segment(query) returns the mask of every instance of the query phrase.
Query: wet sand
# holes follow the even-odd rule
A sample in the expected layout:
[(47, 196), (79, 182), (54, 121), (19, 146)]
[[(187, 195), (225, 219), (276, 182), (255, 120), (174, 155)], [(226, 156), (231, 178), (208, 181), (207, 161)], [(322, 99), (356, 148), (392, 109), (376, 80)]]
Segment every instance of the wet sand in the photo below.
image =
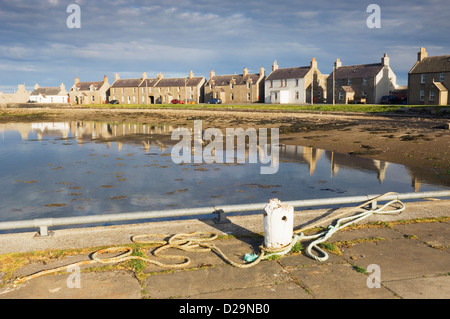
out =
[(450, 186), (450, 130), (445, 125), (450, 122), (450, 118), (434, 117), (422, 117), (392, 114), (378, 115), (355, 113), (248, 111), (224, 110), (148, 109), (102, 109), (80, 108), (29, 108), (11, 109), (0, 109), (0, 123), (40, 121), (102, 121), (158, 124), (166, 123), (175, 126), (193, 127), (193, 120), (203, 120), (203, 128), (214, 127), (221, 129), (230, 128), (279, 128), (281, 143), (295, 145), (314, 147), (332, 151), (381, 160), (404, 165), (414, 170), (414, 174), (418, 179), (432, 180), (442, 185)]

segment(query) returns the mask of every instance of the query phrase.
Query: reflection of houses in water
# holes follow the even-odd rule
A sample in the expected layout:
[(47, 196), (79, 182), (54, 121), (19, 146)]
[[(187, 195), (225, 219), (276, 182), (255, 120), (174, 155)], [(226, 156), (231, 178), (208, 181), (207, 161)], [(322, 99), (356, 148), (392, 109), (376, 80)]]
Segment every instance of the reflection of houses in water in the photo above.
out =
[(388, 167), (389, 163), (382, 161), (339, 153), (331, 151), (326, 151), (310, 147), (297, 146), (293, 145), (280, 145), (280, 159), (290, 160), (303, 162), (307, 162), (309, 166), (310, 175), (313, 175), (316, 169), (317, 163), (324, 153), (329, 160), (330, 164), (331, 175), (333, 176), (337, 175), (340, 167), (347, 167), (357, 169), (377, 172), (378, 179), (381, 183), (385, 180), (386, 168)]

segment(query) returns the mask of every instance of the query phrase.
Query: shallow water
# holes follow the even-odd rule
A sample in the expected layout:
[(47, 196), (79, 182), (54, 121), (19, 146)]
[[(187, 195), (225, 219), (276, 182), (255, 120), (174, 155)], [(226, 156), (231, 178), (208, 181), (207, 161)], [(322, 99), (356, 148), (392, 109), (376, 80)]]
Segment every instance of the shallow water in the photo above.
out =
[(208, 206), (266, 202), (273, 197), (283, 201), (319, 198), (379, 194), (392, 191), (401, 193), (406, 192), (439, 190), (448, 188), (415, 178), (412, 170), (400, 165), (317, 149), (292, 145), (282, 145), (280, 149), (280, 160), (278, 172), (269, 176), (260, 174), (261, 163), (227, 164), (175, 164), (171, 157), (171, 148), (177, 141), (170, 141), (170, 133), (174, 128), (168, 125), (148, 124), (84, 122), (77, 121), (65, 123), (20, 123), (0, 124), (0, 196), (1, 200), (0, 221), (22, 220), (49, 217), (60, 217), (156, 210), (203, 207)]

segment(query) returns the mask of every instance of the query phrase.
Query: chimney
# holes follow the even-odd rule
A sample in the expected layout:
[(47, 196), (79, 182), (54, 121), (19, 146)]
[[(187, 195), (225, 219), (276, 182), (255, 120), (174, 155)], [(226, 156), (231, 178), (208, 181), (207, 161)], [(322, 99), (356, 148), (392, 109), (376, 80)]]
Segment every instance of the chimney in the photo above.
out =
[(247, 76), (248, 74), (248, 69), (246, 68), (244, 68), (243, 73), (243, 77)]
[(214, 70), (211, 70), (210, 73), (210, 79), (214, 77), (215, 75), (215, 74)]
[(390, 60), (386, 53), (385, 53), (383, 58), (381, 59), (383, 66), (389, 66)]
[(161, 72), (157, 75), (157, 79), (159, 80), (164, 78), (162, 72)]
[(261, 67), (259, 73), (260, 73), (260, 77), (266, 76), (265, 75), (265, 71), (264, 67)]
[(194, 76), (192, 69), (189, 73), (189, 79), (192, 79)]
[(147, 74), (145, 71), (142, 75), (142, 80), (146, 80), (147, 78)]
[(76, 85), (80, 83), (78, 82), (80, 82), (78, 77), (75, 78), (75, 83), (74, 84)]
[(61, 82), (60, 88), (61, 90), (65, 90), (65, 85), (62, 83)]
[(337, 69), (342, 66), (342, 63), (339, 58), (337, 58), (334, 64), (335, 68)]
[(272, 72), (278, 69), (277, 61), (275, 60), (273, 65), (272, 66)]
[(318, 65), (316, 60), (315, 57), (313, 57), (311, 63), (310, 62), (310, 67), (314, 69), (317, 69), (317, 65)]
[(428, 53), (427, 53), (425, 48), (423, 46), (422, 48), (421, 46), (420, 51), (418, 54), (418, 60), (419, 62), (423, 60), (424, 58), (428, 56)]
[(103, 82), (106, 83), (108, 82), (108, 79), (106, 75), (104, 75), (104, 77)]
[(116, 73), (114, 79), (116, 81), (120, 79), (120, 77), (118, 73)]
[(34, 90), (37, 90), (39, 87), (40, 86), (36, 83), (34, 87)]

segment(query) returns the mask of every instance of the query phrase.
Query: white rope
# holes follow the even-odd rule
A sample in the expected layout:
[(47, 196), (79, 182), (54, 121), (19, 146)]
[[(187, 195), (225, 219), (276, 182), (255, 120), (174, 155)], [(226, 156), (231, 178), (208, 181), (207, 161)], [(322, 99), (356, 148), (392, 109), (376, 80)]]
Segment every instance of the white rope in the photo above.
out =
[[(158, 261), (138, 256), (132, 256), (133, 249), (129, 247), (113, 247), (100, 250), (94, 253), (91, 260), (83, 261), (73, 264), (81, 266), (86, 264), (101, 263), (105, 264), (118, 263), (128, 260), (136, 259), (162, 267), (167, 268), (182, 268), (190, 264), (190, 260), (187, 256), (167, 255), (159, 255), (160, 252), (169, 248), (176, 248), (186, 251), (201, 252), (214, 251), (230, 264), (235, 267), (242, 268), (249, 268), (254, 266), (263, 260), (270, 258), (275, 255), (281, 256), (290, 252), (292, 248), (297, 242), (314, 239), (308, 246), (305, 253), (312, 258), (322, 262), (328, 260), (328, 254), (318, 246), (327, 240), (337, 231), (362, 220), (374, 214), (389, 214), (400, 213), (405, 209), (405, 205), (398, 199), (389, 202), (379, 208), (367, 211), (351, 216), (338, 219), (335, 225), (330, 225), (327, 230), (310, 236), (305, 236), (301, 229), (294, 233), (291, 243), (284, 247), (277, 249), (270, 249), (260, 245), (260, 254), (247, 254), (244, 259), (247, 263), (238, 263), (233, 261), (229, 258), (216, 246), (210, 243), (218, 237), (217, 234), (205, 232), (198, 232), (187, 234), (176, 234), (172, 236), (167, 240), (150, 240), (149, 237), (168, 237), (164, 235), (141, 235), (133, 237), (132, 241), (136, 243), (161, 244), (152, 254), (156, 257), (181, 260), (181, 263), (171, 264), (165, 264)], [(27, 281), (40, 276), (65, 270), (68, 266), (42, 271), (26, 277), (18, 278), (14, 281), (14, 285)], [(355, 210), (360, 209), (374, 202), (391, 193), (386, 193), (362, 204), (348, 212), (338, 214), (341, 216)], [(107, 258), (99, 258), (99, 255), (114, 252), (122, 252), (118, 256)], [(400, 208), (384, 211), (389, 206), (396, 203), (400, 204)], [(319, 252), (322, 256), (314, 255), (312, 251), (314, 249)], [(314, 224), (308, 226), (309, 229), (313, 228)], [(320, 223), (324, 223), (323, 219)]]

